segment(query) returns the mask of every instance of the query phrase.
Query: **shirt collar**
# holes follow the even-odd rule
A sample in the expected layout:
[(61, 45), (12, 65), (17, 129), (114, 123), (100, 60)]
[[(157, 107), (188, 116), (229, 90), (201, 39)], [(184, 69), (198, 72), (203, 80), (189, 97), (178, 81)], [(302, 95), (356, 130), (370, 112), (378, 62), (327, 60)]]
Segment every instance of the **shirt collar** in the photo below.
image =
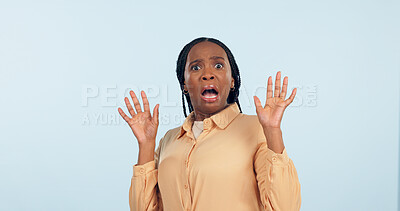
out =
[[(204, 130), (210, 129), (214, 123), (218, 128), (225, 129), (240, 112), (240, 110), (236, 102), (229, 104), (226, 108), (216, 114), (213, 115), (203, 120), (204, 124)], [(192, 111), (186, 118), (183, 124), (180, 128), (180, 133), (178, 137), (179, 138), (186, 132), (190, 131), (194, 121), (194, 111)]]

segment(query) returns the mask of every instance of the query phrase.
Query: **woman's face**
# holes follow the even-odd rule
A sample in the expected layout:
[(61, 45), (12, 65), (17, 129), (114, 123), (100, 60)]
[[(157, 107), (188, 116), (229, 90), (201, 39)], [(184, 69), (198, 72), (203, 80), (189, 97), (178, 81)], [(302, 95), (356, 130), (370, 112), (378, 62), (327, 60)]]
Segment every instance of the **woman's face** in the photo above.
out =
[(184, 89), (188, 91), (194, 109), (196, 113), (205, 114), (213, 114), (219, 112), (227, 106), (227, 99), (231, 88), (234, 88), (234, 80), (231, 74), (231, 68), (226, 54), (223, 48), (212, 42), (205, 41), (197, 44), (192, 47), (188, 54), (184, 75)]

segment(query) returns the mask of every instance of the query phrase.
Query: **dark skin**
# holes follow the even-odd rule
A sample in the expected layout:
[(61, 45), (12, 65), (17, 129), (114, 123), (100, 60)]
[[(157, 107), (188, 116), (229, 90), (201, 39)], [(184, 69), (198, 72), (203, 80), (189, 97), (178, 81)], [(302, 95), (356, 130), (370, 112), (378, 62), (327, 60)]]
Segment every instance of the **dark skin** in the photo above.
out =
[[(231, 88), (234, 88), (234, 80), (232, 76), (231, 69), (228, 58), (223, 48), (214, 43), (205, 41), (197, 44), (191, 48), (188, 55), (184, 75), (185, 79), (184, 84), (184, 90), (189, 92), (190, 97), (194, 111), (196, 121), (201, 121), (219, 112), (228, 106), (227, 99)], [(213, 85), (217, 87), (218, 91), (218, 99), (214, 102), (208, 102), (201, 98), (202, 88), (207, 85)]]

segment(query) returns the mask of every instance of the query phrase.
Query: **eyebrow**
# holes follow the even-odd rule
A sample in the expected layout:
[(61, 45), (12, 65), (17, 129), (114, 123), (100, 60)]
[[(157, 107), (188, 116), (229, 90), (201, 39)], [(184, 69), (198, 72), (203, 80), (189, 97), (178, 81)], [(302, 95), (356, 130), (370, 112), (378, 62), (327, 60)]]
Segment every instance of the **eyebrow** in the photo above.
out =
[[(213, 59), (214, 60), (221, 59), (225, 61), (226, 60), (222, 57), (218, 56), (213, 56), (209, 58), (210, 60)], [(189, 66), (193, 63), (200, 61), (202, 61), (202, 59), (197, 59), (189, 63)]]

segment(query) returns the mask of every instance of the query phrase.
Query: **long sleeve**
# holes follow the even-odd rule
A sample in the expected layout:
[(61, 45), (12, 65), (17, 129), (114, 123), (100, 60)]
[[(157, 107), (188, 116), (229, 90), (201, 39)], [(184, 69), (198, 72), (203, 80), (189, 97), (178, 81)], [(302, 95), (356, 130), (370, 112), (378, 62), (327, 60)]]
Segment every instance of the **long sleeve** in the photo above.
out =
[(258, 143), (258, 148), (254, 160), (254, 167), (262, 204), (265, 210), (270, 211), (296, 211), (300, 210), (301, 202), (300, 184), (296, 170), (292, 160), (288, 156), (285, 148), (282, 154), (276, 153), (268, 148), (265, 139)]
[(129, 203), (131, 211), (163, 211), (163, 205), (161, 195), (159, 191), (158, 184), (158, 170), (157, 165), (159, 158), (160, 151), (161, 147), (162, 140), (161, 138), (159, 145), (155, 151), (154, 160), (153, 160), (141, 165), (133, 165), (133, 175), (131, 181), (131, 185), (129, 191)]

